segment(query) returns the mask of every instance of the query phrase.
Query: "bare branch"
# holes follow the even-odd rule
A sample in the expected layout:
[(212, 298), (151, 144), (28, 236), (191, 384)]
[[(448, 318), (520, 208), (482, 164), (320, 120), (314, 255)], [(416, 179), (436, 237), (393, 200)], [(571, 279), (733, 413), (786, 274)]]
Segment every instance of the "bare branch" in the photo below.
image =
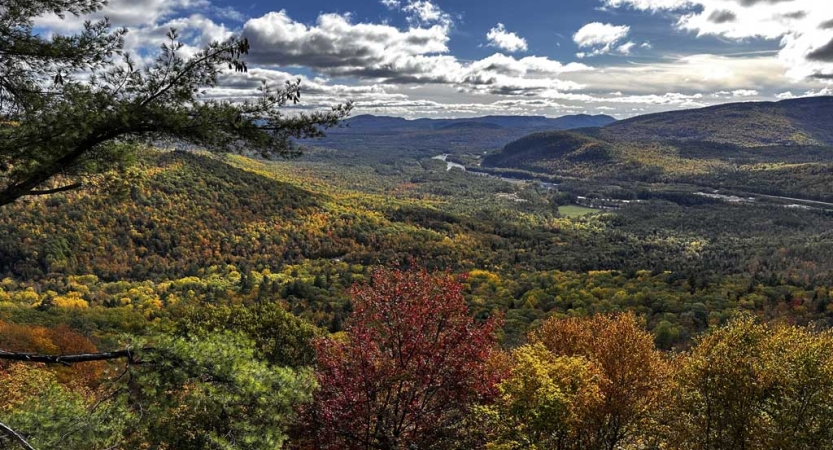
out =
[[(141, 359), (137, 359), (136, 350), (126, 349), (121, 351), (67, 355), (45, 355), (26, 353), (9, 352), (0, 350), (0, 360), (5, 360), (42, 363), (51, 364), (60, 364), (69, 365), (75, 363), (121, 359), (127, 359), (130, 364), (139, 364)], [(144, 352), (155, 350), (151, 348), (139, 349)]]
[(35, 450), (26, 440), (23, 436), (5, 424), (0, 421), (0, 432), (11, 438), (19, 443), (23, 447), (28, 450)]
[(73, 184), (64, 186), (52, 189), (44, 190), (32, 190), (28, 192), (25, 196), (37, 196), (48, 195), (77, 189), (82, 187), (84, 185), (80, 183), (75, 183)]

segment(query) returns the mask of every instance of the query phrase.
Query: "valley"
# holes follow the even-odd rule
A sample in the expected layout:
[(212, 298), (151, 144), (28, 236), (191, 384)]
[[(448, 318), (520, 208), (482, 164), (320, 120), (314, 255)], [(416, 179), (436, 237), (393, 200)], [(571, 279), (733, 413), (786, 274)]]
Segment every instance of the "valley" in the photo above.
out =
[(833, 33), (828, 1), (597, 0), (593, 2), (478, 2), (431, 0), (265, 2), (82, 0), (7, 0), (0, 7), (0, 450), (809, 450), (833, 448)]

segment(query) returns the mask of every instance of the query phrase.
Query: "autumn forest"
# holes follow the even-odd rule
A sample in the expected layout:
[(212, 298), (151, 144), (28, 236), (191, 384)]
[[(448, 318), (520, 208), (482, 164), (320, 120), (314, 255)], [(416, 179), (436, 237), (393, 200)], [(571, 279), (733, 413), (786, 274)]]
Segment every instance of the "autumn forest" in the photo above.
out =
[(833, 96), (768, 103), (739, 103), (617, 120), (605, 115), (569, 115), (555, 119), (517, 115), (416, 121), (360, 114), (348, 99), (327, 109), (304, 109), (300, 80), (260, 88), (256, 97), (234, 102), (203, 95), (228, 73), (249, 74), (250, 41), (238, 36), (193, 50), (176, 30), (169, 31), (158, 53), (135, 62), (124, 48), (126, 35), (106, 20), (87, 22), (77, 35), (49, 36), (39, 32), (34, 20), (45, 13), (85, 16), (106, 6), (100, 0), (13, 0), (0, 7), (0, 449), (300, 449), (777, 450), (833, 448), (833, 203)]

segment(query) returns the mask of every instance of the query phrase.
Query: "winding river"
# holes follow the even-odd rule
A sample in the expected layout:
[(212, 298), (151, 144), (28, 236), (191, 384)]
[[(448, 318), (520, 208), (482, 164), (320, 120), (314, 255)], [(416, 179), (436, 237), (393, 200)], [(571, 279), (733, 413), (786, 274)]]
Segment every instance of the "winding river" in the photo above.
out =
[(437, 155), (439, 156), (432, 157), (432, 159), (440, 160), (446, 162), (447, 166), (447, 172), (455, 168), (461, 170), (466, 171), (466, 167), (460, 164), (454, 162), (448, 161), (449, 154)]

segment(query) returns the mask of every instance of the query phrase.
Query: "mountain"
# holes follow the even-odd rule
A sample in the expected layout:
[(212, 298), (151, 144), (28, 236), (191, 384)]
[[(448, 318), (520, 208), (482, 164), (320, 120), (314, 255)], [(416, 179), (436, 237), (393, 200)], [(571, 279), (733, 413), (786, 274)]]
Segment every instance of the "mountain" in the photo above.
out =
[(543, 159), (574, 161), (593, 161), (600, 162), (611, 161), (613, 145), (602, 140), (578, 132), (564, 131), (552, 131), (532, 134), (509, 144), (501, 151), (487, 156), (484, 160), (484, 165), (488, 167), (510, 167), (530, 169), (535, 163)]
[(483, 167), (517, 169), (554, 175), (655, 182), (682, 181), (717, 187), (743, 188), (765, 193), (799, 195), (820, 199), (833, 199), (833, 193), (823, 187), (833, 180), (833, 96), (770, 102), (728, 104), (700, 109), (669, 112), (639, 116), (600, 127), (535, 133), (512, 142), (485, 157), (482, 162)]
[(409, 120), (398, 117), (363, 115), (356, 116), (345, 121), (346, 129), (354, 129), (363, 131), (372, 130), (380, 131), (385, 130), (438, 130), (462, 128), (536, 128), (553, 130), (604, 126), (617, 121), (612, 117), (605, 115), (589, 115), (581, 114), (564, 116), (556, 118), (549, 118), (542, 116), (491, 116), (457, 119), (421, 119)]
[(758, 147), (776, 145), (833, 145), (833, 97), (817, 97), (771, 102), (756, 102), (728, 104), (700, 109), (669, 112), (640, 116), (610, 124), (602, 129), (598, 135), (603, 138), (634, 141), (653, 140), (697, 140), (731, 144), (747, 147)]
[(337, 158), (365, 159), (369, 162), (390, 161), (401, 156), (421, 158), (435, 156), (439, 154), (480, 154), (498, 149), (512, 141), (535, 132), (604, 126), (616, 122), (613, 117), (602, 115), (575, 115), (552, 118), (540, 116), (492, 116), (458, 119), (421, 119), (411, 120), (395, 117), (360, 115), (346, 120), (343, 127), (329, 130), (325, 138), (312, 141), (302, 141), (302, 145), (336, 151), (331, 155)]

